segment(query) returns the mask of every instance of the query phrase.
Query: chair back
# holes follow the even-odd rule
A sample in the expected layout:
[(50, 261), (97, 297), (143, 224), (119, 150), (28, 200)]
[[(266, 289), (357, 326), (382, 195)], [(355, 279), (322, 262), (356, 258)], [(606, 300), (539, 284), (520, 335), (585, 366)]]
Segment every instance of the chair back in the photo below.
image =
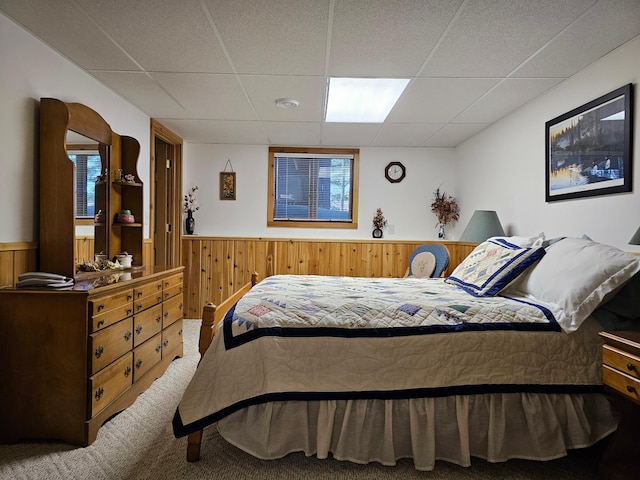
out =
[[(447, 248), (443, 244), (423, 244), (413, 250), (409, 257), (409, 276), (426, 277), (440, 277), (448, 265), (450, 256)], [(433, 264), (433, 271), (431, 269)]]

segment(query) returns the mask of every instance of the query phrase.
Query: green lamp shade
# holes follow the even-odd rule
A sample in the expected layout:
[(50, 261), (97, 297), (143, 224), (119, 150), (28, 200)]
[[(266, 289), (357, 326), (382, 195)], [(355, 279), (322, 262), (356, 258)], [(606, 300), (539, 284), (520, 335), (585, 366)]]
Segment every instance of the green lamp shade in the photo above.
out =
[(459, 241), (463, 242), (478, 243), (484, 242), (489, 238), (495, 236), (504, 236), (505, 234), (504, 230), (495, 211), (483, 210), (476, 210), (473, 214), (467, 226), (460, 237)]

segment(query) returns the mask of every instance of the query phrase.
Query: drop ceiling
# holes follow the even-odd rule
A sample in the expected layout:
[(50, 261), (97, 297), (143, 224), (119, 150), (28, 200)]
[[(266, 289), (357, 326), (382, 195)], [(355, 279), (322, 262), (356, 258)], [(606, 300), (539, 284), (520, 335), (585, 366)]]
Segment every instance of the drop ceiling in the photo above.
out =
[[(640, 0), (179, 0), (0, 0), (0, 11), (134, 105), (181, 136), (186, 142), (260, 145), (382, 147), (455, 146), (640, 34)], [(393, 77), (409, 78), (411, 82), (383, 124), (323, 124), (327, 80), (330, 76)], [(296, 109), (278, 109), (274, 100), (285, 97), (300, 101)]]

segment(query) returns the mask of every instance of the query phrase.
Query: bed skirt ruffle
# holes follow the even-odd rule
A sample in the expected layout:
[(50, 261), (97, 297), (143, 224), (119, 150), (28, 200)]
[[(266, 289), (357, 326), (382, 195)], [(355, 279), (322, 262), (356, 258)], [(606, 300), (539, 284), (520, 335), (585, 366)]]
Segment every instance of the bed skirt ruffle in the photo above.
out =
[(567, 394), (506, 393), (502, 394), (484, 394), (398, 400), (359, 400), (274, 402), (252, 406), (234, 413), (218, 422), (218, 431), (227, 441), (250, 454), (261, 459), (277, 459), (293, 452), (301, 452), (323, 459), (331, 455), (336, 459), (360, 463), (376, 462), (391, 466), (402, 458), (412, 458), (416, 469), (427, 471), (434, 469), (436, 460), (444, 460), (462, 466), (471, 466), (471, 457), (479, 457), (491, 462), (502, 462), (512, 458), (548, 460), (565, 456), (568, 450), (590, 446), (614, 431), (618, 421), (616, 408), (605, 394)]

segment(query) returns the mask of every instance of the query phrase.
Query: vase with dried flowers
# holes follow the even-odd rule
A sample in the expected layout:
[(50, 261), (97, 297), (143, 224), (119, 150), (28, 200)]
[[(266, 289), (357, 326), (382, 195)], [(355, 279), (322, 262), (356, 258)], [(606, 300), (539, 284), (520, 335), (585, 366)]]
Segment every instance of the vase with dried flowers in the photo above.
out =
[(438, 187), (434, 193), (434, 198), (431, 204), (431, 210), (436, 216), (438, 220), (438, 237), (441, 239), (445, 239), (445, 226), (459, 219), (459, 207), (455, 198), (449, 195), (445, 192), (440, 192), (440, 187)]
[(373, 218), (372, 223), (374, 228), (372, 234), (374, 238), (382, 238), (383, 235), (382, 228), (387, 225), (387, 221), (384, 216), (381, 208), (378, 208)]
[(200, 208), (196, 198), (195, 193), (198, 189), (197, 185), (191, 188), (188, 193), (184, 195), (183, 211), (188, 215), (185, 221), (185, 229), (186, 233), (190, 235), (193, 234), (195, 227), (195, 220), (192, 214)]

